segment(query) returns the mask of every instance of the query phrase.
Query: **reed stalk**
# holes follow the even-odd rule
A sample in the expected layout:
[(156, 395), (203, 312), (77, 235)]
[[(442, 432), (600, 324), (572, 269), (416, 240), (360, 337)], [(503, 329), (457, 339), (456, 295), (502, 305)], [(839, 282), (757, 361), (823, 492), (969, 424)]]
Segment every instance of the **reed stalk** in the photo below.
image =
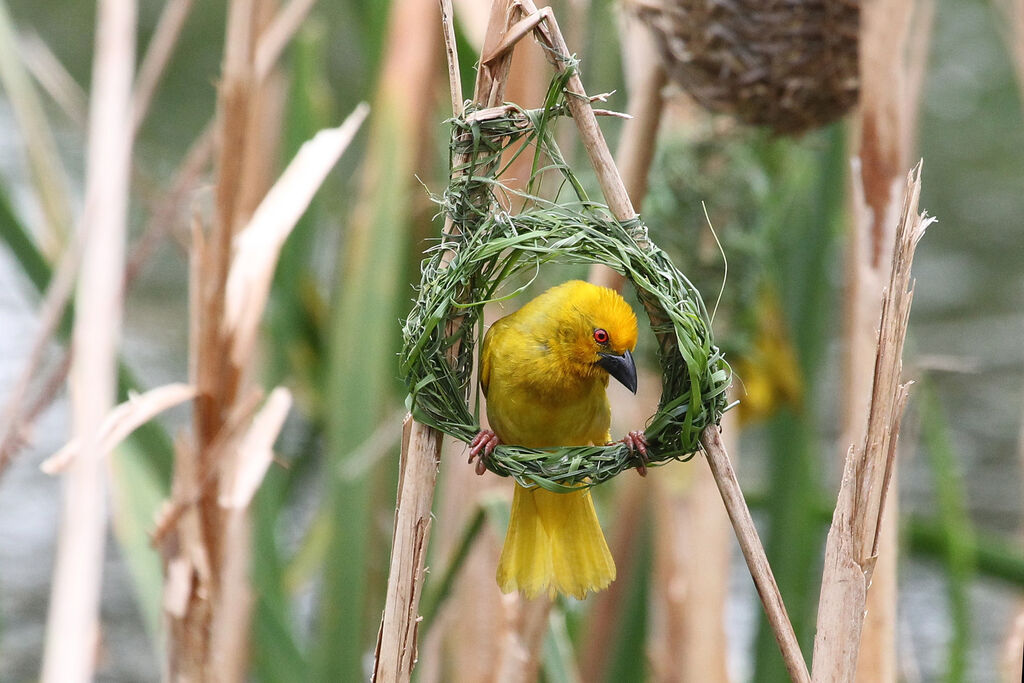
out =
[(268, 193), (262, 194), (273, 149), (266, 148), (261, 130), (280, 128), (261, 87), (268, 82), (255, 66), (256, 32), (270, 21), (272, 4), (237, 0), (230, 5), (217, 119), (219, 138), (215, 220), (208, 234), (194, 224), (191, 273), (190, 374), (198, 395), (194, 405), (195, 440), (178, 442), (171, 504), (154, 535), (165, 560), (164, 607), (169, 641), (165, 676), (190, 680), (243, 680), (248, 664), (248, 634), (252, 597), (248, 579), (251, 536), (248, 507), (271, 461), (271, 447), (291, 400), (285, 392), (273, 391), (261, 411), (262, 391), (254, 385), (251, 369), (255, 364), (258, 330), (280, 249), (328, 173), (351, 140), (367, 111), (361, 106), (342, 127), (320, 133), (302, 149)]
[[(859, 163), (854, 167), (854, 183), (860, 192), (856, 196), (846, 259), (846, 279), (843, 374), (845, 391), (842, 418), (842, 443), (853, 443), (863, 431), (871, 394), (870, 381), (880, 309), (877, 293), (890, 276), (888, 255), (893, 250), (900, 199), (901, 176), (909, 161), (917, 104), (915, 86), (924, 62), (911, 63), (910, 58), (923, 59), (923, 50), (909, 51), (910, 42), (928, 34), (928, 26), (911, 28), (915, 4), (909, 0), (874, 0), (862, 4), (859, 53), (861, 89), (857, 142)], [(898, 497), (894, 496), (885, 519), (879, 563), (874, 571), (858, 671), (858, 681), (896, 681), (896, 610)]]
[(19, 48), (26, 67), (39, 85), (70, 120), (81, 130), (85, 130), (87, 126), (87, 113), (88, 103), (86, 93), (70, 74), (50, 48), (37, 33), (30, 32), (20, 37)]
[[(202, 349), (192, 346), (198, 409), (218, 409), (223, 421), (209, 443), (178, 443), (172, 501), (153, 536), (165, 557), (167, 576), (164, 589), (164, 606), (169, 632), (167, 675), (192, 680), (243, 680), (246, 668), (249, 609), (252, 598), (248, 586), (249, 542), (248, 508), (272, 458), (271, 447), (292, 399), (285, 391), (275, 390), (257, 414), (263, 396), (243, 369), (252, 365), (256, 350), (257, 333), (281, 247), (330, 170), (347, 147), (368, 111), (362, 105), (337, 129), (322, 131), (303, 147), (253, 213), (252, 218), (237, 237), (221, 293), (222, 360), (226, 368), (211, 364), (200, 372), (197, 361)], [(202, 372), (219, 372), (238, 378), (232, 401), (213, 406), (203, 400)], [(192, 291), (196, 300), (203, 291), (204, 278), (216, 273), (203, 234), (195, 227)], [(192, 344), (202, 344), (204, 330), (200, 319), (213, 303), (207, 300), (204, 305), (192, 308)], [(213, 519), (201, 503), (211, 494), (216, 507)]]
[(90, 104), (85, 213), (82, 222), (82, 268), (77, 287), (71, 374), (72, 430), (87, 447), (64, 474), (61, 519), (41, 675), (43, 682), (68, 683), (92, 679), (99, 636), (99, 607), (106, 528), (106, 474), (102, 451), (90, 440), (115, 400), (117, 381), (117, 352), (121, 324), (123, 267), (127, 221), (131, 140), (126, 134), (131, 122), (130, 98), (135, 46), (136, 3), (103, 0), (99, 3), (93, 70), (93, 87)]
[[(375, 655), (373, 680), (386, 682), (410, 680), (416, 659), (416, 632), (431, 520), (431, 511), (441, 447), (441, 433), (408, 417), (405, 423), (395, 520), (386, 599)], [(482, 107), (496, 106), (503, 100), (511, 54), (492, 61), (482, 61), (478, 72), (473, 100)], [(462, 115), (461, 84), (454, 80), (459, 73), (451, 60), (456, 55), (451, 4), (446, 0), (441, 1), (441, 16), (448, 59), (453, 112), (456, 117)], [(482, 54), (486, 54), (503, 39), (512, 22), (511, 1), (496, 0), (492, 6)], [(454, 228), (450, 215), (445, 221), (445, 235)], [(467, 159), (453, 159), (453, 168), (463, 166)]]
[[(882, 540), (887, 530), (883, 519), (894, 514), (886, 505), (893, 480), (899, 426), (908, 393), (908, 384), (901, 384), (902, 353), (912, 297), (910, 270), (915, 248), (931, 220), (919, 213), (920, 163), (907, 177), (906, 190), (897, 223), (891, 262), (891, 275), (884, 290), (866, 430), (858, 445), (852, 445), (846, 460), (839, 496), (827, 542), (814, 652), (814, 681), (851, 681), (864, 672), (857, 670), (868, 592), (880, 553), (887, 551)], [(888, 669), (881, 668), (874, 671), (884, 675)], [(889, 656), (889, 649), (879, 653)]]

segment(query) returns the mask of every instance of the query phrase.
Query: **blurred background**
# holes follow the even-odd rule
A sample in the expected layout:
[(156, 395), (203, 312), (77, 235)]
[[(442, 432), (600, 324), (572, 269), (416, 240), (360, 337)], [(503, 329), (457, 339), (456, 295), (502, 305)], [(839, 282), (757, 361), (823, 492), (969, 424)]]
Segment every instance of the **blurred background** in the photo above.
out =
[[(259, 2), (263, 16), (304, 6), (293, 36), (260, 85), (252, 190), (261, 197), (302, 143), (367, 100), (373, 110), (282, 250), (250, 373), (261, 386), (286, 385), (296, 398), (250, 512), (252, 609), (247, 666), (252, 680), (364, 680), (384, 604), (405, 394), (397, 366), (401, 324), (419, 279), (419, 259), (442, 225), (430, 197), (447, 186), (449, 97), (438, 11), (432, 0)], [(1024, 578), (1021, 519), (1024, 362), (1024, 116), (1024, 6), (1011, 0), (919, 2), (910, 18), (906, 82), (898, 94), (906, 115), (895, 179), (924, 158), (921, 208), (937, 218), (919, 247), (904, 376), (915, 380), (900, 442), (895, 642), (888, 653), (897, 681), (1019, 681)], [(697, 284), (710, 308), (720, 296), (715, 333), (738, 375), (731, 429), (736, 467), (805, 654), (810, 655), (825, 539), (846, 447), (848, 272), (856, 202), (850, 163), (866, 136), (856, 110), (833, 121), (758, 126), (726, 113), (710, 114), (672, 77), (659, 90), (664, 108), (641, 212), (656, 240)], [(22, 416), (23, 443), (6, 431), (0, 459), (0, 681), (29, 681), (39, 676), (59, 519), (60, 481), (38, 467), (69, 439), (69, 406), (63, 382), (69, 324), (58, 325), (25, 395), (14, 396), (41, 324), (41, 298), (82, 209), (95, 6), (74, 0), (0, 0), (0, 399), (8, 432), (13, 396)], [(620, 573), (613, 590), (584, 601), (558, 601), (546, 624), (537, 663), (542, 681), (787, 680), (729, 528), (713, 521), (710, 541), (684, 525), (719, 501), (700, 502), (699, 459), (654, 470), (644, 481), (629, 472), (595, 493)], [(189, 377), (189, 221), (211, 216), (218, 182), (207, 130), (215, 116), (227, 18), (223, 4), (143, 0), (138, 7), (138, 48), (141, 61), (167, 8), (175, 5), (183, 21), (132, 150), (129, 265), (120, 361), (139, 391)], [(418, 637), (420, 681), (494, 680), (503, 629), (514, 628), (492, 578), (510, 498), (510, 482), (471, 476), (460, 445), (445, 444)], [(98, 681), (158, 681), (167, 656), (160, 616), (160, 557), (147, 542), (159, 503), (170, 491), (173, 438), (191, 431), (190, 412), (179, 406), (125, 444), (110, 460), (111, 523), (103, 574)], [(609, 0), (567, 0), (553, 5), (590, 93), (611, 92), (605, 107), (626, 112), (652, 63), (636, 56), (664, 23), (644, 3), (626, 8)], [(486, 22), (487, 2), (455, 2), (458, 49), (468, 96)], [(506, 100), (539, 106), (550, 73), (535, 45), (518, 54)], [(651, 340), (639, 399), (615, 396), (616, 436), (652, 414), (659, 379)], [(597, 187), (570, 123), (558, 135), (567, 160), (588, 187)], [(721, 577), (725, 592), (718, 604), (692, 606), (703, 573)], [(531, 291), (588, 272), (564, 265), (545, 269)], [(613, 151), (619, 144), (623, 120), (600, 119)], [(705, 208), (729, 262), (728, 278), (705, 215)], [(700, 664), (678, 660), (697, 649), (706, 653)], [(623, 29), (624, 15), (636, 13), (644, 22)], [(704, 544), (732, 553), (720, 563)]]

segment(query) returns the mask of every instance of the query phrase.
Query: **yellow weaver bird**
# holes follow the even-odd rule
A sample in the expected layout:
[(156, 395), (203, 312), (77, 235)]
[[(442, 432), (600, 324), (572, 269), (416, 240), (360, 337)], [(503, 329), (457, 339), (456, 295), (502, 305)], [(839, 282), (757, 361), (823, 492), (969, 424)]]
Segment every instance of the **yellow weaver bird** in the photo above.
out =
[[(608, 444), (610, 437), (610, 406), (605, 392), (611, 376), (636, 393), (637, 374), (631, 353), (637, 342), (637, 321), (633, 310), (616, 291), (581, 281), (571, 281), (547, 290), (517, 311), (495, 322), (486, 334), (482, 349), (480, 374), (491, 430), (482, 430), (471, 444), (469, 462), (479, 455), (478, 472), (483, 473), (482, 462), (500, 442), (534, 448)], [(516, 483), (510, 521), (497, 571), (498, 586), (506, 593), (518, 590), (530, 598), (546, 592), (551, 596), (558, 592), (579, 598), (606, 587), (616, 577), (615, 565), (601, 529), (588, 487), (568, 493), (554, 493), (538, 487), (524, 488)], [(641, 432), (631, 432), (622, 442), (646, 456), (646, 443)]]

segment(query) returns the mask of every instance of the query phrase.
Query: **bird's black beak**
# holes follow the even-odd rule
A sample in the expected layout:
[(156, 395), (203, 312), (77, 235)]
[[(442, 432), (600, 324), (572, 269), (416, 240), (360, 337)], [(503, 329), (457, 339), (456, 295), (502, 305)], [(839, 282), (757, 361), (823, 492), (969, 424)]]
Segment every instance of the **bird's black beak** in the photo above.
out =
[(637, 376), (636, 367), (632, 355), (627, 349), (622, 355), (615, 355), (610, 353), (600, 352), (597, 354), (601, 357), (597, 364), (604, 369), (614, 378), (635, 394), (637, 390)]

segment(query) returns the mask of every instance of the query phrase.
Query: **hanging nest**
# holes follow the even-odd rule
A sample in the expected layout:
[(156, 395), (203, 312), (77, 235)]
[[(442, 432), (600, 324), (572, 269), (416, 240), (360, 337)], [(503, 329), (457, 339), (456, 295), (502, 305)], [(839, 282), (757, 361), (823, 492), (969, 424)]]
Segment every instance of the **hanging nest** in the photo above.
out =
[[(638, 219), (625, 224), (615, 220), (605, 206), (592, 202), (559, 153), (549, 129), (553, 118), (567, 113), (562, 91), (569, 71), (553, 80), (545, 108), (529, 112), (512, 105), (486, 112), (473, 112), (453, 121), (452, 157), (472, 159), (466, 166), (453, 168), (450, 187), (438, 201), (459, 232), (444, 235), (423, 263), (418, 298), (404, 325), (401, 366), (409, 391), (409, 407), (416, 419), (467, 443), (481, 430), (468, 402), (472, 367), (484, 303), (512, 298), (526, 287), (502, 295), (502, 284), (517, 276), (533, 273), (544, 263), (603, 263), (623, 274), (634, 286), (658, 339), (664, 389), (659, 406), (646, 428), (648, 466), (690, 458), (698, 449), (701, 430), (720, 421), (732, 375), (711, 335), (709, 316), (697, 291), (648, 238), (646, 228)], [(501, 444), (484, 463), (495, 474), (514, 477), (521, 485), (566, 492), (578, 485), (595, 485), (639, 464), (638, 456), (621, 443), (606, 446), (536, 449)], [(525, 192), (515, 191), (500, 183), (500, 176), (511, 160), (531, 147), (535, 150), (534, 172)], [(556, 172), (575, 195), (574, 200), (555, 204), (532, 194), (544, 172)], [(504, 208), (519, 200), (529, 208), (514, 214)]]
[(712, 112), (731, 114), (746, 124), (767, 126), (781, 134), (795, 134), (824, 125), (844, 115), (858, 99), (858, 56), (859, 0), (631, 0), (626, 6), (652, 29), (669, 77)]

